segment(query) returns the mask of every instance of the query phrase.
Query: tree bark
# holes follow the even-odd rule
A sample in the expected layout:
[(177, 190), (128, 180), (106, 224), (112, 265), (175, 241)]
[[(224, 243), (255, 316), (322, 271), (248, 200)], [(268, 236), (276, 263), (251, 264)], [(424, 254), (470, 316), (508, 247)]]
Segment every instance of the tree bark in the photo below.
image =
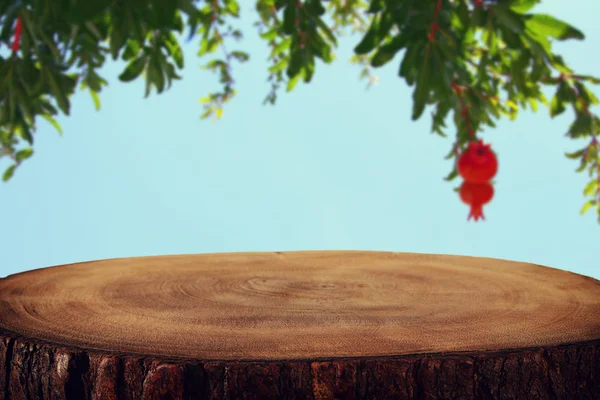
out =
[(0, 279), (0, 400), (49, 399), (86, 400), (235, 399), (600, 399), (600, 280), (543, 266), (484, 258), (404, 253), (330, 251), (324, 252), (245, 253), (129, 258), (66, 265), (29, 271)]

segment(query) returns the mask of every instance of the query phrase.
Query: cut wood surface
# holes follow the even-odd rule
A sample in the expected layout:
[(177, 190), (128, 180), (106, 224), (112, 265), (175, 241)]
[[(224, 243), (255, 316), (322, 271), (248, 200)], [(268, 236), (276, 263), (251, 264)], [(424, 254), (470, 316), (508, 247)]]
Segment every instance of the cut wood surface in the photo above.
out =
[(81, 263), (27, 271), (0, 280), (0, 368), (0, 400), (31, 399), (223, 399), (228, 398), (343, 399), (600, 399), (600, 281), (561, 270), (524, 263), (476, 257), (377, 252), (327, 251), (317, 252), (237, 253), (128, 258)]

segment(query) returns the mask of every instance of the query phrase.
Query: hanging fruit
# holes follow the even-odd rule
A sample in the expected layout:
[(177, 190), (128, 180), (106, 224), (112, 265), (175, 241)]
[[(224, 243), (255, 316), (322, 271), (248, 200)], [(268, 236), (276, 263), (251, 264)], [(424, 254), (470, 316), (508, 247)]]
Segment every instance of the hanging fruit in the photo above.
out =
[(459, 156), (457, 165), (458, 173), (462, 176), (465, 181), (476, 183), (483, 183), (489, 181), (496, 175), (498, 168), (498, 163), (496, 155), (491, 149), (491, 144), (484, 144), (482, 140), (470, 142), (466, 150)]
[(494, 190), (492, 184), (489, 182), (479, 183), (464, 181), (460, 188), (460, 197), (463, 202), (471, 206), (468, 221), (473, 217), (476, 222), (480, 218), (485, 219), (483, 212), (483, 205), (491, 201), (494, 194)]

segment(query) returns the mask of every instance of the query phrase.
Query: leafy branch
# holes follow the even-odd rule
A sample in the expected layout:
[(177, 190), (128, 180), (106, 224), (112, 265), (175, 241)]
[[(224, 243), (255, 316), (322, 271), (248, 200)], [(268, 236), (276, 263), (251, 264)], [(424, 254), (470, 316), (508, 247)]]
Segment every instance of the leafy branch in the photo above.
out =
[(205, 11), (205, 18), (210, 20), (205, 20), (203, 26), (199, 29), (198, 34), (202, 34), (201, 46), (197, 56), (203, 56), (209, 53), (214, 53), (217, 48), (221, 48), (225, 58), (218, 58), (210, 61), (201, 68), (210, 70), (219, 74), (219, 81), (223, 87), (222, 91), (209, 94), (198, 101), (204, 105), (204, 111), (201, 116), (202, 120), (212, 116), (216, 119), (220, 119), (223, 114), (223, 105), (234, 97), (236, 93), (234, 86), (235, 82), (232, 76), (232, 64), (233, 60), (244, 63), (249, 59), (249, 55), (245, 52), (237, 50), (229, 51), (225, 44), (225, 39), (230, 37), (239, 40), (243, 38), (242, 32), (228, 25), (226, 32), (222, 33), (219, 29), (225, 22), (223, 16), (229, 15), (239, 19), (239, 6), (237, 2), (231, 0), (225, 1), (222, 6), (218, 0), (212, 0), (210, 6), (206, 6)]
[[(413, 90), (412, 120), (417, 120), (431, 107), (431, 132), (448, 137), (447, 120), (451, 117), (455, 130), (455, 139), (447, 157), (454, 165), (446, 180), (457, 178), (456, 159), (488, 127), (495, 127), (501, 117), (515, 119), (521, 109), (538, 110), (539, 103), (548, 106), (552, 118), (572, 108), (575, 117), (569, 128), (569, 137), (588, 143), (566, 157), (579, 161), (578, 172), (587, 172), (590, 178), (584, 189), (585, 202), (582, 213), (595, 206), (600, 219), (600, 155), (597, 136), (600, 120), (589, 109), (599, 101), (588, 86), (600, 84), (599, 78), (576, 74), (559, 55), (552, 51), (553, 41), (584, 40), (583, 32), (550, 15), (530, 13), (538, 0), (329, 0), (256, 0), (258, 34), (269, 45), (267, 80), (271, 86), (264, 103), (274, 104), (281, 86), (291, 92), (300, 80), (309, 83), (313, 78), (318, 60), (326, 64), (333, 63), (338, 38), (348, 33), (359, 33), (361, 37), (350, 61), (361, 66), (360, 78), (367, 78), (369, 86), (377, 80), (372, 71), (388, 64), (401, 52), (398, 74)], [(199, 57), (213, 55), (220, 50), (223, 56), (211, 59), (201, 67), (218, 74), (221, 90), (199, 99), (204, 108), (201, 118), (221, 118), (223, 106), (236, 95), (232, 62), (247, 62), (249, 54), (240, 50), (229, 50), (229, 39), (240, 40), (244, 35), (229, 22), (240, 17), (239, 0), (89, 0), (85, 2), (42, 2), (38, 0), (13, 0), (0, 3), (0, 41), (11, 47), (13, 53), (7, 58), (0, 57), (0, 155), (13, 161), (4, 174), (4, 180), (10, 179), (19, 165), (33, 154), (33, 142), (38, 116), (50, 122), (60, 133), (61, 129), (55, 119), (59, 112), (70, 115), (70, 99), (76, 88), (89, 90), (96, 109), (100, 108), (100, 92), (108, 82), (96, 72), (110, 56), (128, 62), (118, 79), (127, 82), (144, 77), (146, 98), (154, 87), (159, 94), (181, 77), (176, 73), (185, 65), (178, 37), (188, 29), (188, 40), (200, 36)], [(557, 88), (549, 102), (541, 90), (549, 86)]]

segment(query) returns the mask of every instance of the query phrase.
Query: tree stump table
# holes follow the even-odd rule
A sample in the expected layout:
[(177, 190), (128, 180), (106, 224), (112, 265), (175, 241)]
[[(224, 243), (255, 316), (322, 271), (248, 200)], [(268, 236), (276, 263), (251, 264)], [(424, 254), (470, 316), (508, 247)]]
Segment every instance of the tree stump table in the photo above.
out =
[(320, 252), (237, 253), (130, 258), (72, 264), (19, 273), (0, 280), (0, 400), (42, 399), (95, 400), (237, 399), (600, 399), (600, 282), (592, 278), (542, 266), (486, 258), (382, 252), (328, 251)]

